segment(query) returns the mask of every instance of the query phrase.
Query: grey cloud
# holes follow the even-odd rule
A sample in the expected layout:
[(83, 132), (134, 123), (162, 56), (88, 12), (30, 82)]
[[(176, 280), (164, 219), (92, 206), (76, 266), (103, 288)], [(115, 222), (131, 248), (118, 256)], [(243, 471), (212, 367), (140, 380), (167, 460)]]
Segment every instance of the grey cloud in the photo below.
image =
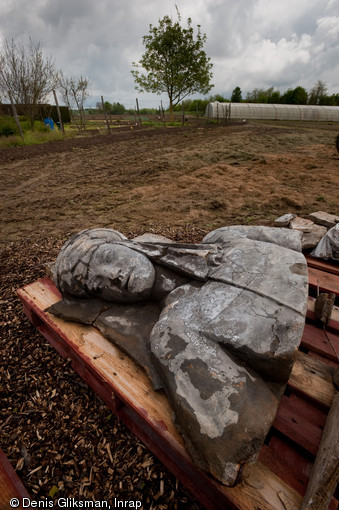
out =
[[(108, 96), (110, 100), (122, 102), (127, 106), (134, 104), (136, 95), (133, 79), (130, 73), (132, 60), (139, 60), (143, 52), (142, 37), (148, 33), (149, 24), (157, 24), (158, 19), (169, 13), (176, 20), (175, 2), (180, 8), (183, 24), (190, 15), (194, 27), (200, 23), (202, 32), (207, 34), (206, 52), (214, 64), (213, 93), (229, 94), (237, 84), (245, 91), (258, 87), (276, 86), (282, 91), (291, 86), (299, 84), (309, 88), (319, 79), (327, 80), (330, 90), (337, 88), (338, 21), (338, 0), (262, 0), (178, 0), (174, 2), (166, 0), (130, 0), (126, 2), (115, 0), (51, 0), (30, 0), (29, 9), (26, 0), (12, 0), (6, 4), (0, 5), (0, 38), (31, 36), (40, 42), (46, 54), (52, 54), (58, 67), (68, 75), (83, 75), (89, 77), (95, 94)], [(139, 97), (144, 106), (157, 106), (161, 98), (145, 94)]]

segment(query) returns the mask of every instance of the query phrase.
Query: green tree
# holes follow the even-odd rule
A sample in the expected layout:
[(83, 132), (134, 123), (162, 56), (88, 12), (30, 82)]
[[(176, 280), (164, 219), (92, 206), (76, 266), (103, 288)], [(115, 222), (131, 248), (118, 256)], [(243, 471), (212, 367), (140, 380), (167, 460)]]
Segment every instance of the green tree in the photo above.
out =
[(339, 93), (335, 94), (331, 94), (333, 95), (329, 96), (330, 99), (330, 103), (329, 104), (333, 106), (339, 106)]
[(110, 113), (118, 115), (122, 115), (127, 112), (124, 105), (117, 102), (118, 103), (113, 103), (111, 109), (110, 108)]
[(299, 86), (294, 89), (288, 89), (281, 97), (281, 103), (286, 104), (304, 105), (307, 104), (308, 98), (308, 94), (304, 87)]
[(281, 101), (281, 94), (279, 90), (273, 90), (272, 94), (270, 95), (268, 103), (269, 102), (271, 104), (279, 104)]
[(327, 88), (326, 83), (320, 80), (318, 80), (318, 81), (313, 87), (310, 91), (309, 94), (308, 103), (314, 105), (326, 104), (327, 91)]
[(238, 103), (242, 102), (242, 92), (239, 86), (235, 87), (232, 93), (231, 100), (231, 102), (235, 102)]
[(262, 89), (256, 88), (252, 91), (248, 93), (247, 92), (246, 100), (247, 102), (260, 103), (274, 103), (279, 102), (280, 97), (280, 93), (278, 90), (274, 90), (274, 87), (271, 87), (267, 89)]
[(137, 90), (141, 92), (166, 93), (169, 99), (169, 106), (171, 118), (173, 118), (173, 110), (175, 106), (190, 94), (199, 92), (204, 94), (209, 92), (213, 86), (210, 82), (212, 75), (211, 71), (212, 65), (203, 48), (206, 41), (206, 35), (201, 33), (199, 24), (196, 36), (195, 37), (191, 19), (187, 19), (187, 28), (181, 27), (181, 17), (177, 8), (178, 21), (174, 22), (168, 15), (160, 20), (158, 26), (150, 26), (149, 34), (143, 37), (143, 44), (145, 48), (145, 52), (138, 63), (133, 62), (132, 65), (137, 68), (143, 68), (147, 74), (142, 73), (138, 70), (132, 70)]
[(229, 100), (225, 98), (225, 97), (220, 94), (216, 94), (209, 97), (209, 102), (217, 102), (215, 101), (222, 102), (229, 102)]

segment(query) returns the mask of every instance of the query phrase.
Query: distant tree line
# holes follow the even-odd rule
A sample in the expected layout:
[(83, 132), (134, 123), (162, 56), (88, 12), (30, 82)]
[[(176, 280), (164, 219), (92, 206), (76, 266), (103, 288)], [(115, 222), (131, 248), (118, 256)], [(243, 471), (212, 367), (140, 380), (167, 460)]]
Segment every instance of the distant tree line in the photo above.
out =
[(213, 95), (207, 98), (202, 99), (186, 100), (174, 109), (181, 112), (182, 108), (187, 112), (204, 112), (208, 103), (216, 101), (223, 102), (240, 102), (259, 103), (282, 104), (309, 105), (320, 105), (339, 106), (339, 93), (330, 95), (327, 92), (327, 86), (323, 81), (319, 80), (311, 89), (309, 92), (302, 86), (298, 86), (294, 89), (290, 88), (286, 91), (282, 93), (273, 87), (266, 89), (256, 88), (248, 92), (244, 98), (240, 86), (235, 87), (230, 98), (225, 97), (219, 94)]
[(327, 91), (327, 84), (319, 79), (309, 92), (303, 86), (298, 86), (294, 89), (290, 88), (283, 93), (273, 87), (265, 89), (256, 88), (246, 94), (246, 97), (243, 101), (241, 87), (237, 87), (232, 91), (231, 102), (236, 102), (265, 103), (278, 104), (313, 105), (320, 105), (339, 106), (339, 93), (335, 94), (329, 95)]
[[(339, 106), (339, 94), (327, 95), (327, 85), (323, 81), (319, 80), (309, 92), (303, 87), (299, 86), (294, 89), (290, 88), (283, 93), (273, 87), (266, 89), (256, 88), (246, 94), (244, 99), (241, 90), (238, 86), (233, 90), (230, 99), (220, 94), (216, 94), (202, 99), (187, 99), (175, 106), (174, 111), (178, 113), (184, 110), (186, 114), (190, 113), (193, 115), (197, 113), (201, 115), (205, 112), (208, 103), (216, 101), (223, 102), (239, 102), (260, 103), (281, 104), (310, 105), (328, 105)], [(134, 110), (127, 110), (122, 104), (105, 102), (105, 108), (108, 113), (115, 114), (134, 113)], [(139, 113), (148, 115), (158, 113), (158, 110), (152, 109), (142, 109)], [(102, 113), (102, 105), (98, 101), (96, 110), (90, 110), (89, 113)]]
[[(126, 108), (122, 103), (116, 102), (110, 103), (109, 101), (105, 101), (104, 103), (105, 109), (105, 113), (113, 115), (122, 115), (126, 114), (129, 115), (133, 115), (137, 112), (135, 108)], [(139, 113), (141, 115), (160, 115), (161, 107), (157, 108), (159, 109), (153, 108), (140, 108)], [(95, 108), (87, 108), (86, 111), (89, 114), (103, 114), (102, 102), (97, 102)]]

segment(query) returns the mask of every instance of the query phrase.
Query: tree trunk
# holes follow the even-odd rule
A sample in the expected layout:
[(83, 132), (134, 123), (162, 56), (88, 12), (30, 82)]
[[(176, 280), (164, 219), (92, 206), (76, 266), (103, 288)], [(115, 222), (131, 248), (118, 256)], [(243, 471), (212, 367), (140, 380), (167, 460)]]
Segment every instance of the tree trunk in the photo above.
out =
[(174, 120), (174, 109), (173, 104), (171, 98), (170, 100), (170, 108), (169, 106), (170, 112), (170, 122), (173, 122)]

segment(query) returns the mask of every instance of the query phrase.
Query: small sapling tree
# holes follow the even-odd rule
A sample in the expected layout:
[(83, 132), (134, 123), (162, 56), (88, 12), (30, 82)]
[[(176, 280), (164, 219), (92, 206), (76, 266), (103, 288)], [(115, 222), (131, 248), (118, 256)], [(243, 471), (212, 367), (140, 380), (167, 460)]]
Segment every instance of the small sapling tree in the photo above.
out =
[[(81, 76), (79, 77), (72, 77), (66, 78), (61, 72), (59, 80), (59, 88), (61, 92), (63, 100), (69, 109), (71, 116), (79, 131), (86, 128), (86, 120), (84, 110), (84, 102), (90, 97), (88, 92), (89, 82), (87, 78)], [(75, 109), (79, 114), (79, 121), (74, 114)]]
[[(145, 47), (145, 52), (138, 63), (131, 64), (138, 69), (132, 71), (136, 85), (136, 89), (141, 92), (150, 92), (159, 94), (166, 93), (169, 99), (170, 118), (173, 119), (173, 110), (176, 105), (189, 95), (197, 92), (205, 94), (211, 90), (212, 86), (210, 82), (212, 75), (211, 71), (212, 65), (203, 48), (206, 41), (206, 35), (201, 33), (199, 24), (197, 28), (197, 32), (195, 36), (190, 17), (187, 21), (187, 28), (181, 27), (181, 17), (177, 8), (178, 21), (174, 22), (168, 15), (160, 20), (158, 26), (150, 26), (149, 34), (143, 37), (143, 43)], [(143, 68), (147, 73), (141, 73), (138, 68)]]

